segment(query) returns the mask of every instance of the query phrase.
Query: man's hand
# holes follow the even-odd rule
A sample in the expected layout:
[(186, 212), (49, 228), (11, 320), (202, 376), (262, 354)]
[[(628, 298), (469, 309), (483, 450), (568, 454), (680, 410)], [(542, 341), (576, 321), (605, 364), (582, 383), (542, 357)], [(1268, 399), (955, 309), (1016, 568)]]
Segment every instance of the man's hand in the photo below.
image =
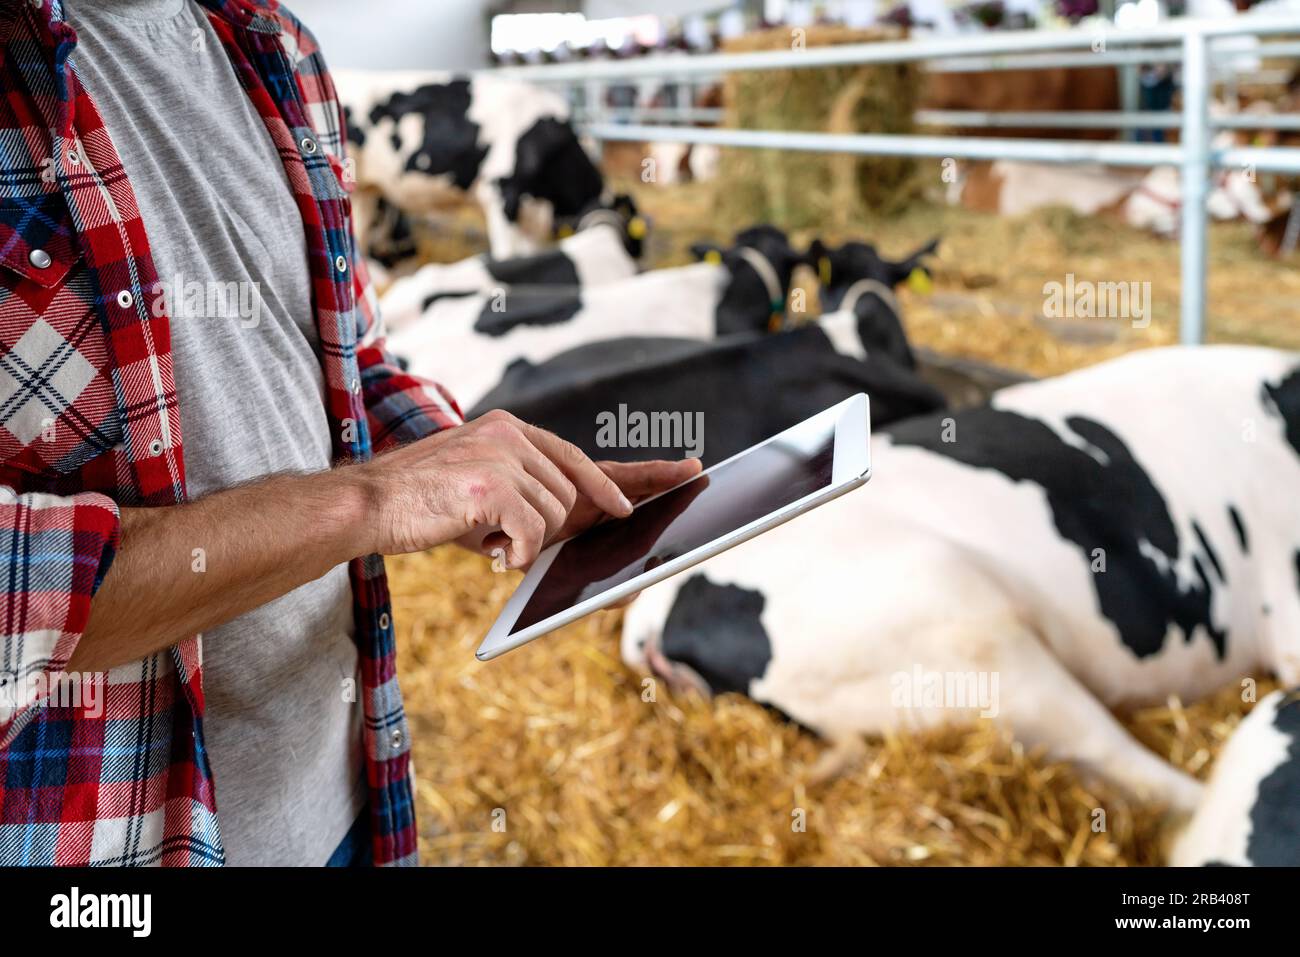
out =
[(454, 429), (441, 432), (347, 471), (366, 489), (368, 525), (374, 531), (369, 550), (390, 554), (419, 551), (451, 540), (483, 554), (501, 548), (509, 568), (528, 567), (547, 542), (576, 533), (606, 515), (620, 517), (631, 513), (631, 501), (670, 488), (699, 470), (698, 462), (629, 464), (607, 463), (598, 466), (575, 446), (542, 429), (523, 423), (508, 413), (495, 410)]
[[(395, 554), (420, 550), (452, 540), (481, 551), (503, 545), (509, 564), (519, 569), (531, 563), (547, 541), (572, 534), (606, 515), (627, 515), (632, 500), (667, 489), (698, 471), (698, 463), (595, 464), (574, 446), (502, 412), (494, 412), (366, 462), (321, 473), (276, 475), (175, 506), (121, 509), (121, 546), (93, 601), (88, 624), (68, 664), (68, 670), (100, 671), (145, 657), (185, 637), (215, 627), (323, 575), (338, 564), (372, 552)], [(193, 566), (196, 550), (204, 555), (202, 574)]]
[[(699, 459), (691, 458), (677, 461), (660, 460), (629, 463), (603, 461), (595, 464), (607, 475), (633, 504), (674, 487), (691, 478), (702, 470)], [(558, 541), (572, 536), (594, 524), (604, 516), (592, 500), (580, 496), (566, 521), (552, 539)]]

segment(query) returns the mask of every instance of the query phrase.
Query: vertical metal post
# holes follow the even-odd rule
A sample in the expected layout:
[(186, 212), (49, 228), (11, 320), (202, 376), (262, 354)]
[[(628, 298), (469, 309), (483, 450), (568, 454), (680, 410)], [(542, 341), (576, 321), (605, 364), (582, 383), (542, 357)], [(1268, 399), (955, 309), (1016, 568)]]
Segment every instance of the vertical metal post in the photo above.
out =
[(1183, 109), (1181, 187), (1181, 295), (1180, 340), (1185, 344), (1201, 344), (1205, 338), (1206, 302), (1207, 224), (1206, 202), (1210, 172), (1209, 87), (1207, 36), (1193, 26), (1183, 37), (1182, 90)]
[[(1120, 109), (1127, 114), (1133, 114), (1140, 111), (1140, 68), (1138, 64), (1122, 64), (1117, 67), (1119, 81)], [(1134, 128), (1121, 130), (1121, 138), (1130, 141), (1138, 141), (1138, 130)]]

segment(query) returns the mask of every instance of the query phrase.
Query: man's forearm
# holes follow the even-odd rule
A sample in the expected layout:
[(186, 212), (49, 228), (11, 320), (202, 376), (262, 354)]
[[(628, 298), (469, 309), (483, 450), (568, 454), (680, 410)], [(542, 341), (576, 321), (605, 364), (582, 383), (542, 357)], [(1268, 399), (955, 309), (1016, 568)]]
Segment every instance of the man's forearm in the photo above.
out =
[(156, 508), (122, 508), (121, 548), (93, 601), (88, 625), (67, 667), (69, 671), (100, 671), (146, 657), (187, 637), (226, 622), (327, 573), (332, 567), (369, 551), (365, 523), (366, 496), (356, 468), (345, 468), (326, 473), (278, 476), (211, 495), (188, 504)]
[(92, 601), (88, 625), (66, 668), (71, 671), (99, 671), (140, 659), (239, 616), (321, 576), (340, 563), (373, 552), (386, 555), (414, 552), (452, 541), (482, 552), (498, 541), (513, 567), (527, 567), (549, 539), (578, 531), (604, 514), (624, 516), (633, 510), (627, 496), (648, 496), (670, 488), (699, 471), (695, 460), (596, 466), (576, 447), (502, 412), (490, 412), (471, 422), (427, 436), (369, 461), (317, 474), (274, 477), (177, 506), (122, 510), (121, 548)]

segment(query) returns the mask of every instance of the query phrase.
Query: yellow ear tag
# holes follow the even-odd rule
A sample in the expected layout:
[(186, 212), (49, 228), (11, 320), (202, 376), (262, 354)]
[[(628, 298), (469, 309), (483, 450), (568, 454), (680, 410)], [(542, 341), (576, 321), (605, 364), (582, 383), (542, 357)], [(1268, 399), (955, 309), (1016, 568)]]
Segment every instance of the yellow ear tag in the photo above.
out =
[(722, 260), (722, 256), (720, 252), (716, 250), (710, 250), (704, 254), (704, 262), (715, 265), (721, 264)]
[(574, 229), (568, 225), (563, 225), (558, 230), (558, 235), (560, 239), (568, 238), (574, 235)]
[(818, 259), (818, 270), (819, 280), (822, 286), (829, 286), (831, 279), (831, 263), (828, 257), (823, 256)]
[(917, 267), (908, 275), (907, 282), (908, 288), (919, 295), (929, 295), (933, 290), (933, 285), (930, 277), (922, 268)]
[(627, 233), (630, 238), (637, 240), (643, 239), (647, 233), (647, 227), (644, 219), (638, 216), (630, 219), (627, 226)]

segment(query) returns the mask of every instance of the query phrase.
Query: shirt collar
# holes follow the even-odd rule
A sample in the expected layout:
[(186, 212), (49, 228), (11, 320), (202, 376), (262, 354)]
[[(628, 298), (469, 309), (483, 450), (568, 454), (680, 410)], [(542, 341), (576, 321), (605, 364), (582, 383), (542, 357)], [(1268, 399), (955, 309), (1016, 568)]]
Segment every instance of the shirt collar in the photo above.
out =
[(264, 33), (280, 33), (280, 22), (271, 12), (278, 6), (273, 2), (257, 4), (242, 0), (196, 0), (199, 4), (213, 13), (236, 26)]

